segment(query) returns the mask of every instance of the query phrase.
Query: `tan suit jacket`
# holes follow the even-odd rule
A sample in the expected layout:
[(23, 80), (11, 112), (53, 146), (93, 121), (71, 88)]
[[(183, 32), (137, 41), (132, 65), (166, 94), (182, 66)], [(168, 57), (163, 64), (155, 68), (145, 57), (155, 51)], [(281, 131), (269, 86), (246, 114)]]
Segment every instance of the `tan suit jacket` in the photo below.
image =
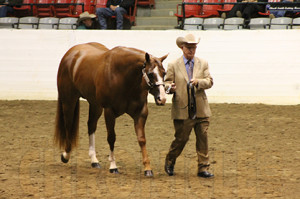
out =
[[(181, 57), (168, 64), (167, 72), (165, 78), (166, 89), (168, 89), (173, 81), (176, 86), (176, 90), (173, 95), (172, 102), (172, 108), (171, 115), (172, 119), (189, 119), (188, 112), (188, 105), (187, 84), (189, 81), (188, 75), (184, 64), (183, 55)], [(195, 93), (197, 113), (197, 118), (203, 118), (211, 116), (211, 112), (206, 95), (205, 90), (211, 88), (213, 84), (213, 80), (210, 74), (208, 64), (205, 60), (194, 57), (193, 79), (197, 79), (198, 81), (197, 87), (195, 87)]]

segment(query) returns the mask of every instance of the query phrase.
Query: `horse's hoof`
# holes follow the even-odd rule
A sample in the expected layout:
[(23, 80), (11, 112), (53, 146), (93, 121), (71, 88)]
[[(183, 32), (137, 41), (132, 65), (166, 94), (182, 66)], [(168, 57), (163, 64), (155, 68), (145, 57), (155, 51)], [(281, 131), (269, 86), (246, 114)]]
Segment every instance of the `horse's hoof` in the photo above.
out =
[(112, 169), (110, 169), (110, 173), (119, 174), (118, 169), (116, 168)]
[(145, 176), (149, 177), (153, 177), (153, 173), (152, 170), (145, 170), (144, 173)]
[(93, 163), (91, 164), (92, 168), (99, 168), (100, 170), (101, 167), (99, 163)]
[(61, 161), (64, 163), (68, 163), (69, 159), (65, 159), (62, 153), (61, 155)]

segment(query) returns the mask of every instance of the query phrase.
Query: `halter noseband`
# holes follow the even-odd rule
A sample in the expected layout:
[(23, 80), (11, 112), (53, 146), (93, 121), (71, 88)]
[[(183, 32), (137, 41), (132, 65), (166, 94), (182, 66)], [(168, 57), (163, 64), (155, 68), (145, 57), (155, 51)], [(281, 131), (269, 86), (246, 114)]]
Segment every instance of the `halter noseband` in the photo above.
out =
[(146, 62), (146, 60), (143, 65), (143, 67), (142, 71), (143, 77), (145, 80), (147, 84), (151, 89), (155, 86), (163, 85), (164, 87), (164, 83), (162, 82), (154, 82), (156, 83), (151, 82), (146, 72), (145, 73)]

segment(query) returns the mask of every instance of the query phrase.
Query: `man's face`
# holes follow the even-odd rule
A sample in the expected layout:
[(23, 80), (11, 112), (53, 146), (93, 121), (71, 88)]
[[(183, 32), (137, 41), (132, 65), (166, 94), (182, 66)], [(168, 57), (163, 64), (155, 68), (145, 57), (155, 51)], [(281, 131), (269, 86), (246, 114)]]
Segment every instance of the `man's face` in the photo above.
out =
[(190, 44), (187, 43), (183, 44), (182, 50), (185, 57), (189, 60), (193, 59), (196, 51), (197, 45), (198, 44)]
[(82, 22), (84, 23), (86, 27), (91, 27), (93, 22), (92, 19), (88, 18), (89, 19), (86, 19)]

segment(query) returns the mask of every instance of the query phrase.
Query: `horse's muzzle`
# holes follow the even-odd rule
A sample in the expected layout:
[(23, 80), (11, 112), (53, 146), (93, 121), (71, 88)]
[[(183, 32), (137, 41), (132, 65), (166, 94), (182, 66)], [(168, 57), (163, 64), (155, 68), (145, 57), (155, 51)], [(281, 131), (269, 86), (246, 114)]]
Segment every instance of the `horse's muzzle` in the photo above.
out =
[(165, 104), (166, 102), (166, 98), (162, 98), (162, 100), (159, 96), (156, 98), (155, 99), (156, 104), (161, 106)]

